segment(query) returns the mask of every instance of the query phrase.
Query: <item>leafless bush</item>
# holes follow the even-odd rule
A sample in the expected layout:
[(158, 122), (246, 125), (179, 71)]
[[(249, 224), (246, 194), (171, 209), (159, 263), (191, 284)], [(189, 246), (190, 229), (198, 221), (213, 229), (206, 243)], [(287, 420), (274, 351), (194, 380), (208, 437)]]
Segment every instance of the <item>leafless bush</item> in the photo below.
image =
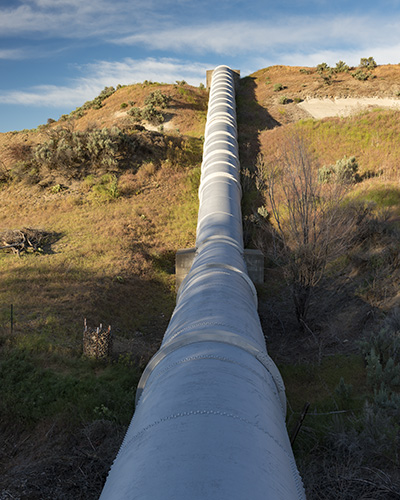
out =
[(7, 156), (16, 162), (20, 161), (24, 161), (30, 158), (32, 152), (32, 148), (31, 144), (21, 142), (17, 142), (11, 144), (7, 146)]
[(280, 157), (273, 163), (266, 163), (263, 157), (259, 155), (256, 167), (258, 184), (264, 192), (269, 206), (274, 224), (270, 226), (272, 237), (272, 254), (275, 260), (284, 266), (286, 279), (292, 290), (297, 320), (302, 328), (306, 325), (307, 315), (309, 309), (311, 293), (323, 276), (327, 263), (339, 256), (348, 249), (356, 233), (357, 226), (365, 216), (355, 204), (343, 204), (347, 187), (340, 183), (332, 183), (328, 185), (322, 185), (318, 182), (316, 161), (311, 154), (304, 139), (299, 135), (294, 134), (287, 137), (282, 145)]
[(331, 456), (328, 451), (326, 455), (316, 457), (313, 461), (301, 467), (301, 472), (304, 479), (307, 498), (309, 500), (399, 500), (400, 479), (395, 474), (384, 471), (376, 467), (363, 465), (361, 461), (348, 452), (345, 456)]

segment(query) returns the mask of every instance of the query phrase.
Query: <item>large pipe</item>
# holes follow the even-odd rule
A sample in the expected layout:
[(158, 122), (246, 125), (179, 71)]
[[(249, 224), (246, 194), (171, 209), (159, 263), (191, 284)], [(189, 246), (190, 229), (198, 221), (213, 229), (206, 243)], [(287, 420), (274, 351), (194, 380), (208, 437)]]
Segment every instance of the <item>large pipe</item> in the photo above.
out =
[(136, 410), (118, 455), (112, 467), (102, 493), (101, 500), (244, 500), (290, 500), (306, 498), (296, 466), (285, 426), (286, 401), (282, 378), (267, 352), (257, 310), (257, 295), (253, 284), (247, 274), (244, 258), (240, 201), (241, 195), (233, 71), (225, 66), (219, 66), (213, 72), (205, 136), (195, 257), (192, 268), (179, 289), (176, 306), (160, 348), (146, 368), (138, 385)]

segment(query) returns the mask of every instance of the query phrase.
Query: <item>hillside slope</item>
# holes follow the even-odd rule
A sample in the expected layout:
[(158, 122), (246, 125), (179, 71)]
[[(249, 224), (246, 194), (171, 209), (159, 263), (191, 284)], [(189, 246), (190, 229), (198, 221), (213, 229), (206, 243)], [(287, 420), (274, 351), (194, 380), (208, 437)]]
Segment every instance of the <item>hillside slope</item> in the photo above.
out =
[[(194, 246), (197, 217), (197, 197), (208, 92), (184, 84), (170, 85), (147, 83), (104, 90), (100, 96), (69, 114), (34, 130), (0, 134), (0, 232), (26, 227), (43, 229), (51, 233), (40, 251), (20, 254), (0, 251), (0, 439), (0, 490), (6, 498), (98, 498), (105, 476), (132, 415), (135, 388), (142, 369), (159, 345), (175, 304), (174, 260), (176, 249)], [(243, 174), (243, 207), (246, 244), (264, 249), (266, 241), (258, 209), (270, 209), (254, 174), (260, 153), (268, 164), (279, 160), (286, 140), (297, 133), (306, 139), (318, 167), (334, 164), (345, 156), (358, 159), (360, 182), (350, 185), (348, 199), (368, 204), (364, 236), (347, 252), (331, 264), (314, 293), (308, 333), (301, 332), (295, 320), (290, 291), (284, 280), (284, 269), (266, 257), (265, 287), (259, 287), (259, 308), (269, 353), (280, 365), (287, 388), (289, 407), (288, 427), (292, 429), (307, 399), (311, 402), (310, 416), (294, 445), (307, 482), (308, 498), (353, 498), (362, 493), (353, 486), (364, 482), (367, 465), (375, 464), (387, 473), (387, 482), (376, 480), (366, 494), (378, 499), (400, 480), (392, 470), (399, 460), (391, 447), (377, 458), (364, 449), (345, 458), (325, 438), (333, 433), (332, 414), (343, 411), (341, 438), (349, 440), (347, 448), (359, 450), (359, 442), (368, 439), (363, 410), (367, 399), (372, 406), (374, 388), (367, 384), (365, 364), (358, 345), (360, 338), (396, 323), (400, 294), (399, 251), (400, 247), (399, 110), (373, 109), (342, 118), (313, 119), (299, 104), (310, 98), (361, 97), (397, 97), (400, 90), (400, 66), (375, 67), (366, 81), (357, 80), (348, 73), (331, 74), (331, 78), (313, 68), (273, 66), (241, 79), (237, 97), (240, 151)], [(84, 317), (91, 327), (110, 324), (114, 335), (114, 354), (109, 361), (82, 358), (82, 337)], [(346, 463), (359, 482), (340, 482), (334, 474)], [(386, 446), (388, 437), (398, 444), (398, 429), (387, 420), (388, 435), (373, 438)], [(349, 413), (358, 426), (356, 431), (346, 419)], [(13, 304), (13, 333), (10, 332), (10, 308)], [(318, 470), (324, 455), (329, 468)], [(140, 115), (151, 102), (145, 118)], [(331, 488), (329, 496), (321, 487)]]

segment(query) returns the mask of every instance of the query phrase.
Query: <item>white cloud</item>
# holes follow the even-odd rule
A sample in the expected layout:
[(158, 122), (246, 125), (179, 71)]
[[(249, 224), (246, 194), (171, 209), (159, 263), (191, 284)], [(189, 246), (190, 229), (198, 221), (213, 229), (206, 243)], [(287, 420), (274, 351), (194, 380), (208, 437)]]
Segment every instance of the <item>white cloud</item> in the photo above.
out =
[(276, 64), (282, 64), (290, 66), (300, 66), (313, 67), (325, 61), (330, 66), (334, 67), (337, 62), (341, 60), (345, 62), (350, 66), (357, 66), (360, 62), (360, 58), (372, 56), (378, 64), (395, 64), (400, 63), (400, 44), (387, 46), (364, 45), (364, 47), (356, 49), (344, 49), (322, 50), (306, 52), (282, 52), (270, 58), (256, 57), (251, 62), (249, 74), (259, 69)]
[(115, 0), (111, 2), (106, 0), (26, 0), (23, 5), (13, 8), (0, 8), (0, 32), (2, 36), (35, 33), (40, 33), (43, 37), (58, 36), (69, 38), (80, 37), (84, 38), (98, 34), (125, 33), (128, 24), (133, 25), (139, 20), (152, 4), (143, 0), (135, 0), (135, 2), (127, 2), (123, 0)]
[(121, 83), (131, 83), (140, 82), (146, 79), (154, 81), (171, 83), (177, 80), (185, 79), (188, 83), (196, 85), (205, 79), (205, 73), (207, 69), (210, 69), (210, 65), (206, 64), (169, 58), (160, 58), (162, 59), (151, 58), (135, 60), (130, 58), (127, 58), (121, 61), (101, 61), (87, 66), (87, 70), (91, 73), (92, 77), (96, 82), (100, 80), (105, 84), (110, 81), (114, 85)]
[(117, 43), (129, 45), (141, 45), (157, 50), (189, 51), (199, 53), (210, 52), (229, 55), (237, 55), (249, 53), (259, 54), (265, 51), (281, 50), (285, 47), (296, 47), (310, 50), (317, 46), (327, 49), (331, 46), (346, 47), (351, 46), (355, 47), (367, 45), (373, 40), (376, 45), (384, 44), (397, 43), (397, 34), (400, 28), (400, 22), (387, 18), (380, 19), (363, 17), (338, 16), (334, 18), (317, 17), (296, 16), (279, 22), (275, 20), (243, 21), (212, 23), (195, 26), (174, 26), (163, 29), (144, 31), (120, 38)]
[(17, 49), (0, 49), (0, 60), (3, 59), (13, 60), (22, 59), (26, 56), (23, 50)]
[(115, 86), (119, 84), (130, 84), (149, 80), (170, 83), (184, 79), (189, 83), (196, 85), (205, 80), (205, 72), (211, 65), (173, 59), (155, 59), (151, 58), (138, 60), (128, 58), (121, 61), (100, 61), (86, 66), (81, 69), (87, 74), (79, 79), (72, 81), (70, 86), (43, 85), (34, 87), (25, 91), (20, 90), (0, 93), (0, 104), (15, 104), (28, 106), (61, 107), (75, 107), (81, 105), (86, 101), (94, 98), (106, 86)]

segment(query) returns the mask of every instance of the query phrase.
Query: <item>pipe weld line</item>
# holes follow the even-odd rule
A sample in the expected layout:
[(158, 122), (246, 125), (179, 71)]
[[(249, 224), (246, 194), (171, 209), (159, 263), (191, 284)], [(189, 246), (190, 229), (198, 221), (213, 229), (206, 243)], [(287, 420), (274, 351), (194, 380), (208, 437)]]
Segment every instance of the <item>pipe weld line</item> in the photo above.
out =
[(210, 151), (206, 152), (203, 156), (203, 163), (209, 159), (211, 157), (218, 154), (223, 154), (228, 155), (236, 159), (237, 159), (238, 155), (229, 150), (223, 149), (217, 149)]
[(226, 344), (239, 348), (250, 354), (261, 363), (271, 376), (275, 384), (281, 405), (284, 418), (286, 414), (286, 400), (284, 383), (279, 371), (272, 359), (266, 353), (262, 353), (258, 347), (237, 334), (220, 330), (213, 330), (212, 332), (198, 331), (194, 331), (181, 336), (176, 340), (167, 343), (159, 349), (159, 351), (152, 357), (141, 376), (136, 392), (135, 405), (137, 406), (150, 376), (159, 363), (172, 353), (183, 347), (197, 343), (208, 342), (212, 342)]
[(232, 174), (225, 172), (215, 172), (201, 177), (201, 181), (198, 192), (199, 201), (202, 202), (203, 192), (207, 185), (210, 181), (214, 181), (217, 179), (224, 180), (228, 180), (232, 182), (237, 186), (239, 190), (239, 195), (241, 199), (242, 195), (242, 187), (239, 179), (235, 178)]
[(209, 264), (204, 264), (198, 267), (193, 270), (190, 270), (188, 274), (184, 279), (178, 291), (176, 300), (178, 305), (178, 302), (183, 290), (185, 289), (189, 282), (199, 274), (209, 269), (220, 269), (225, 270), (232, 271), (238, 274), (247, 284), (250, 288), (255, 306), (257, 310), (258, 305), (257, 292), (254, 284), (248, 274), (237, 268), (228, 264), (220, 263), (207, 263)]
[[(223, 167), (227, 170), (233, 171), (240, 179), (240, 171), (238, 167), (234, 162), (230, 162), (226, 160), (215, 160), (211, 161), (203, 162), (201, 167), (201, 171), (202, 175), (205, 175), (207, 170), (213, 167), (218, 166), (219, 168)], [(223, 172), (226, 170), (218, 170), (218, 172)]]
[[(238, 220), (240, 216), (231, 212), (222, 211), (218, 211), (214, 210), (214, 211), (207, 213), (199, 219), (198, 218), (197, 229), (200, 227), (204, 220), (214, 215), (222, 215), (226, 216), (231, 217)], [(199, 215), (202, 211), (203, 210), (199, 210)], [(240, 224), (241, 222), (241, 217), (240, 219)]]

